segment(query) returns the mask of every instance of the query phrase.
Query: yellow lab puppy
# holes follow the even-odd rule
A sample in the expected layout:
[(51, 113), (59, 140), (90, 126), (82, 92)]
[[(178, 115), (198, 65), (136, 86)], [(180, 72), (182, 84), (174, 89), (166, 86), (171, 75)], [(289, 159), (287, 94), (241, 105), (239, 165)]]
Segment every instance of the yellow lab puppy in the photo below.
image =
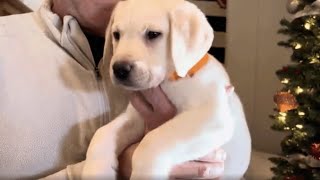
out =
[[(212, 149), (225, 146), (228, 150), (228, 143), (232, 143), (232, 148), (239, 148), (239, 156), (247, 156), (246, 161), (233, 167), (232, 162), (241, 163), (236, 156), (231, 155), (231, 159), (226, 166), (226, 178), (241, 178), (248, 165), (248, 160), (250, 152), (250, 136), (246, 124), (241, 104), (235, 92), (226, 88), (231, 84), (228, 76), (222, 65), (212, 56), (207, 54), (213, 41), (213, 30), (207, 21), (205, 15), (193, 4), (184, 0), (130, 0), (119, 2), (114, 11), (106, 35), (105, 57), (104, 61), (109, 62), (110, 72), (109, 76), (114, 84), (128, 90), (141, 90), (155, 87), (159, 85), (177, 108), (178, 112), (175, 117), (163, 125), (147, 134), (143, 139), (133, 155), (132, 173), (131, 180), (149, 179), (147, 180), (168, 179), (169, 173), (173, 166), (187, 161), (196, 159), (209, 153)], [(83, 173), (83, 178), (104, 178), (115, 179), (116, 175), (115, 170), (118, 164), (117, 157), (127, 146), (141, 139), (144, 133), (144, 121), (130, 103), (124, 112), (104, 128), (104, 136), (95, 135), (95, 138), (105, 138), (105, 144), (99, 145), (105, 147), (106, 152), (96, 152), (92, 148), (88, 150), (86, 162)], [(99, 153), (106, 153), (106, 159), (97, 159)]]

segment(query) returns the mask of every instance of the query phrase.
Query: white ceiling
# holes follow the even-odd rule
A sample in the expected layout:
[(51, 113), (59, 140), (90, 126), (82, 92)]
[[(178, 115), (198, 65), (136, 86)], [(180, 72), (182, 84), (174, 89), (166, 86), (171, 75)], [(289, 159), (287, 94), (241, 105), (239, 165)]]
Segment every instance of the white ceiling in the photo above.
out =
[(37, 10), (38, 9), (40, 5), (43, 0), (20, 0), (30, 8), (33, 10)]

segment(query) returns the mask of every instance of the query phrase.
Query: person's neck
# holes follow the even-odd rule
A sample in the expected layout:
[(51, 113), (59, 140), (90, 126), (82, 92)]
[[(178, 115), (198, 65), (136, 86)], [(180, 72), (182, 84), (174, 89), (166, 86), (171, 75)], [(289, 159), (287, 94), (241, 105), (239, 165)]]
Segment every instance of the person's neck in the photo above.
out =
[(52, 12), (57, 14), (62, 20), (64, 16), (69, 15), (74, 16), (75, 11), (74, 8), (73, 2), (68, 0), (67, 1), (65, 0), (52, 0), (52, 9), (51, 7)]

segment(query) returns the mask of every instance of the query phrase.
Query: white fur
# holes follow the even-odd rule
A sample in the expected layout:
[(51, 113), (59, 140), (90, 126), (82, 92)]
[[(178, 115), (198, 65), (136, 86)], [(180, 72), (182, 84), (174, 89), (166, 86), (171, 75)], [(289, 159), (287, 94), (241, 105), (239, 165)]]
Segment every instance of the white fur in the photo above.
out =
[[(197, 159), (222, 146), (232, 139), (236, 120), (246, 125), (243, 113), (234, 114), (229, 103), (237, 102), (236, 109), (243, 111), (235, 92), (225, 90), (230, 84), (229, 78), (223, 66), (211, 55), (208, 64), (199, 71), (191, 78), (187, 77), (176, 81), (166, 80), (174, 69), (182, 76), (208, 51), (213, 39), (213, 31), (202, 12), (189, 2), (182, 0), (128, 0), (118, 4), (115, 10), (106, 34), (106, 47), (111, 47), (104, 52), (109, 53), (112, 58), (110, 65), (117, 61), (125, 59), (135, 63), (137, 70), (134, 74), (138, 77), (133, 80), (135, 86), (127, 87), (120, 83), (124, 88), (136, 90), (150, 88), (160, 84), (165, 93), (177, 108), (178, 114), (172, 119), (163, 125), (147, 134), (143, 139), (133, 155), (131, 180), (147, 179), (151, 180), (168, 178), (169, 172), (173, 166), (186, 161)], [(99, 144), (89, 148), (82, 178), (105, 177), (115, 179), (115, 168), (117, 168), (117, 156), (129, 145), (137, 141), (143, 136), (144, 124), (143, 120), (130, 103), (126, 111), (101, 130), (97, 132), (94, 138), (105, 139), (105, 144)], [(161, 31), (164, 36), (155, 42), (145, 42), (143, 34), (147, 28)], [(114, 30), (122, 33), (120, 41), (110, 40)], [(100, 147), (108, 147), (106, 152), (97, 152)], [(110, 76), (116, 82), (113, 76), (112, 68), (110, 68)], [(106, 159), (100, 159), (102, 153), (106, 155)], [(107, 46), (112, 41), (113, 46)]]
[(166, 81), (160, 85), (164, 91), (177, 108), (178, 112), (177, 116), (162, 126), (146, 135), (134, 154), (133, 161), (133, 170), (132, 179), (141, 179), (141, 177), (147, 177), (147, 179), (157, 179), (161, 177), (164, 179), (168, 177), (170, 169), (175, 165), (191, 160), (199, 158), (207, 154), (215, 148), (219, 148), (230, 140), (233, 134), (234, 124), (234, 120), (232, 117), (228, 102), (229, 95), (225, 89), (227, 81), (224, 75), (220, 65), (218, 67), (216, 60), (211, 57), (211, 62), (193, 77), (180, 80), (176, 82)]

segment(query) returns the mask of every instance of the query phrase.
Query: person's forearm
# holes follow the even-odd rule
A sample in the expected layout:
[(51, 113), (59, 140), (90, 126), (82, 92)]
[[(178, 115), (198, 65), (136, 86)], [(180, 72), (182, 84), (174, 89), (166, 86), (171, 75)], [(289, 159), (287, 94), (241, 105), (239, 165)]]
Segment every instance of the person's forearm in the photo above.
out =
[(58, 180), (56, 179), (63, 180), (80, 180), (83, 168), (85, 161), (81, 161), (83, 162), (79, 162), (79, 163), (67, 166), (65, 169), (61, 170), (60, 171), (40, 179), (45, 180)]

